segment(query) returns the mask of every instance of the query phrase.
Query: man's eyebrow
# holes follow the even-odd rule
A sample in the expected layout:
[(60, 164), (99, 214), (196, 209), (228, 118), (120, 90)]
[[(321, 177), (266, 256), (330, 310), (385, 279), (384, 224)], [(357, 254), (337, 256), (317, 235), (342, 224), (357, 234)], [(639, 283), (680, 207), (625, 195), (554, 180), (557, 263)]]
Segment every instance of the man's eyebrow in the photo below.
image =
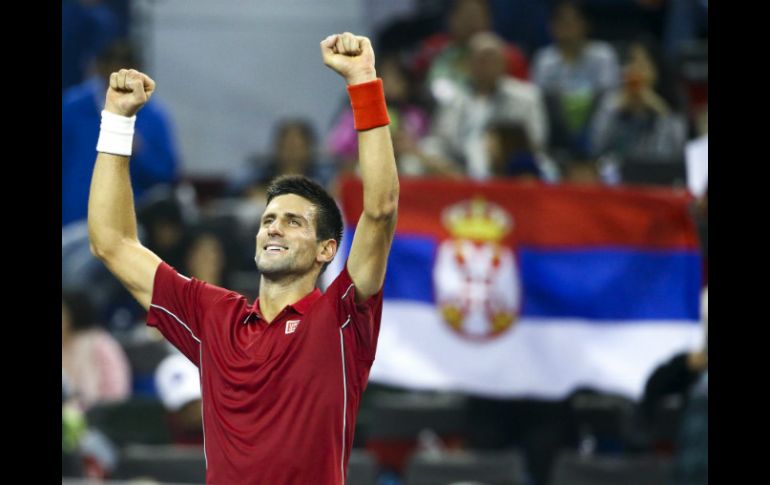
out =
[(303, 216), (302, 215), (289, 212), (285, 213), (285, 215), (291, 218), (297, 218), (307, 221), (307, 219)]
[[(307, 218), (299, 214), (294, 213), (290, 212), (286, 212), (283, 214), (285, 217), (294, 218), (298, 218), (307, 221)], [(264, 213), (261, 219), (263, 220), (267, 218), (268, 217), (274, 217), (277, 215), (273, 212)]]

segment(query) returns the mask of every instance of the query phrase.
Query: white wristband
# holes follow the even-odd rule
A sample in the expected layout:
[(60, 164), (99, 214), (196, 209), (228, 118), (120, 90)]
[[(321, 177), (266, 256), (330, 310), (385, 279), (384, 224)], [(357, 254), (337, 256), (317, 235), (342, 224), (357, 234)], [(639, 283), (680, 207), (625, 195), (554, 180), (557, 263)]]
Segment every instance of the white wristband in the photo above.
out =
[(125, 156), (131, 156), (136, 115), (129, 117), (119, 115), (103, 110), (101, 113), (101, 124), (100, 133), (96, 149), (99, 152)]

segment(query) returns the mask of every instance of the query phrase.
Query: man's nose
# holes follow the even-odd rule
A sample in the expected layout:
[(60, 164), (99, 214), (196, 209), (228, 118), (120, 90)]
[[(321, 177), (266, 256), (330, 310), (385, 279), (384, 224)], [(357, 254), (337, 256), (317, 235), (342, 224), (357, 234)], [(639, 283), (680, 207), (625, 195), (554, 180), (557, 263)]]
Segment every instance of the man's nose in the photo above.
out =
[(268, 225), (268, 235), (281, 235), (282, 231), (280, 221), (277, 219), (273, 221)]

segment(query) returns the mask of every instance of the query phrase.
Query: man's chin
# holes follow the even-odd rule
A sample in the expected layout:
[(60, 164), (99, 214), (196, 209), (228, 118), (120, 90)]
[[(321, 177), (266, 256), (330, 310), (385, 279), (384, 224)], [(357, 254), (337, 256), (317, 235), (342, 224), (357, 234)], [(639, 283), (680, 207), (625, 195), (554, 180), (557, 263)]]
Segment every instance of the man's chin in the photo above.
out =
[(272, 262), (267, 262), (263, 261), (257, 264), (257, 268), (260, 274), (270, 279), (280, 279), (295, 273), (297, 271), (289, 265), (283, 264), (271, 264)]
[(288, 273), (289, 268), (284, 267), (275, 265), (267, 264), (257, 264), (257, 268), (260, 274), (267, 275), (279, 275)]
[(310, 268), (300, 268), (289, 265), (281, 264), (269, 264), (272, 263), (263, 261), (257, 264), (257, 268), (260, 274), (261, 275), (270, 280), (277, 280), (284, 279), (288, 277), (295, 277), (302, 276), (313, 270)]

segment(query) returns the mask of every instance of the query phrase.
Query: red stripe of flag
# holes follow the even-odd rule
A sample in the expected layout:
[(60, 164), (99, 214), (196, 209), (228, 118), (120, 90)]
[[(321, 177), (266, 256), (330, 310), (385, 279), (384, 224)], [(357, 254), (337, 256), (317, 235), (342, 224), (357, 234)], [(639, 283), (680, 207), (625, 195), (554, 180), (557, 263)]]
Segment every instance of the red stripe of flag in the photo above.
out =
[[(548, 185), (539, 183), (504, 181), (479, 182), (442, 179), (401, 179), (400, 199), (397, 232), (420, 235), (429, 235), (444, 239), (452, 236), (441, 222), (441, 211), (452, 204), (480, 196), (502, 207), (513, 217), (514, 226), (503, 241), (508, 244), (561, 248), (608, 245), (637, 247), (651, 249), (698, 249), (697, 232), (688, 210), (691, 197), (686, 191), (666, 188), (628, 188), (596, 186)], [(357, 221), (362, 211), (362, 185), (359, 178), (344, 178), (340, 185), (340, 197), (346, 221), (351, 224)]]

